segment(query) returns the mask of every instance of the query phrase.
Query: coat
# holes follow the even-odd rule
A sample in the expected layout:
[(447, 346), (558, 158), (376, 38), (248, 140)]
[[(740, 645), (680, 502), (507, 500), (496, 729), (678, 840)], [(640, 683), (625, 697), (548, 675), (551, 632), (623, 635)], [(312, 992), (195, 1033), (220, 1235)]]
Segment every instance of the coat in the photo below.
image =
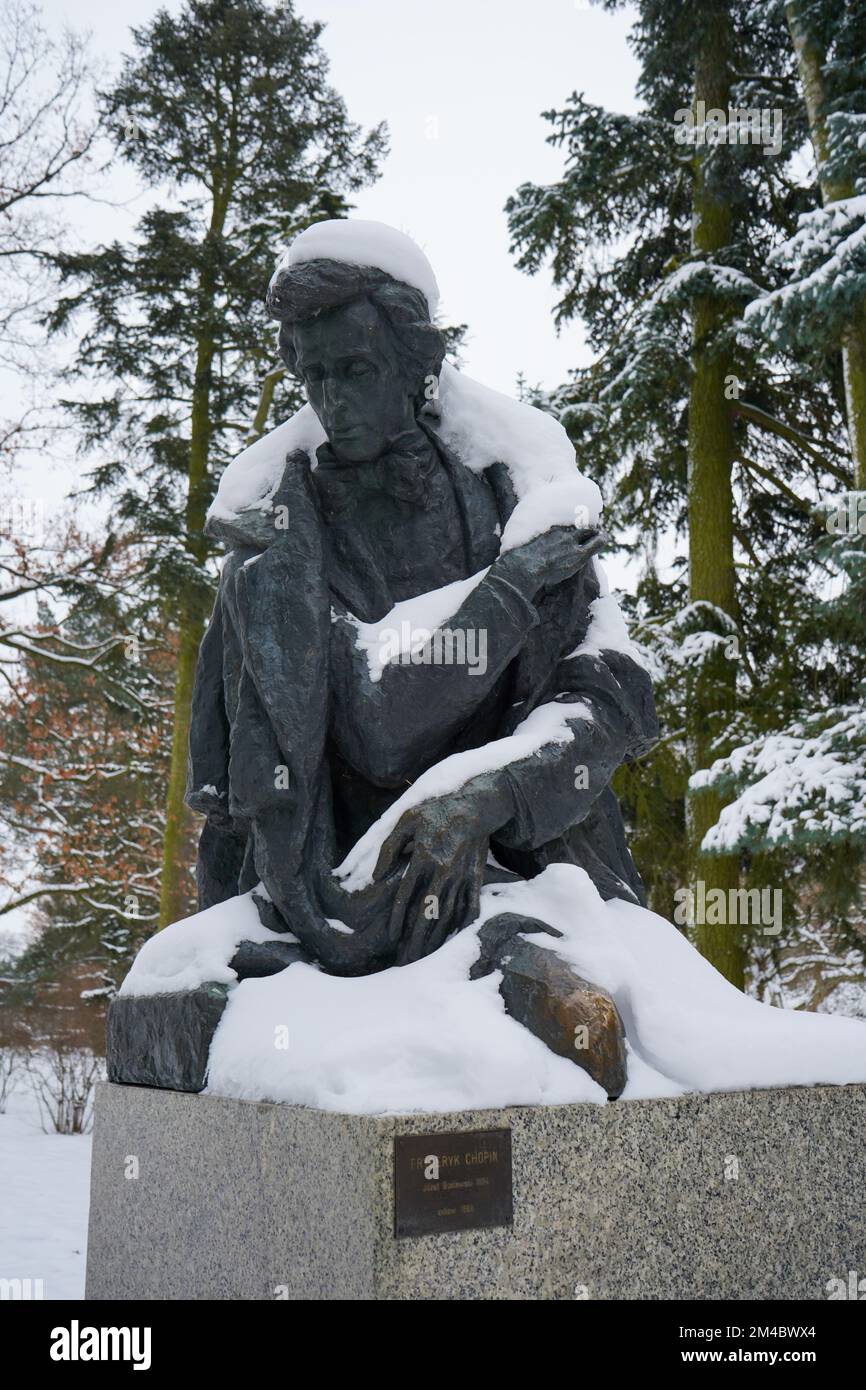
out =
[[(374, 682), (357, 642), (358, 617), (382, 617), (388, 597), (376, 601), (372, 562), (353, 517), (328, 516), (313, 484), (309, 458), (303, 451), (290, 455), (272, 509), (287, 508), (289, 528), (275, 531), (272, 519), (258, 511), (210, 528), (230, 545), (212, 617), (201, 645), (193, 697), (187, 803), (207, 816), (197, 860), (200, 909), (263, 884), (270, 925), (293, 932), (330, 970), (357, 973), (360, 940), (393, 899), (393, 882), (351, 895), (341, 890), (332, 872), (353, 842), (420, 774), (451, 753), (506, 739), (541, 705), (562, 705), (569, 736), (548, 742), (483, 775), (505, 779), (515, 814), (490, 841), (492, 876), (501, 870), (529, 879), (549, 864), (565, 862), (584, 868), (603, 897), (644, 903), (642, 885), (626, 844), (622, 816), (609, 780), (619, 765), (648, 751), (658, 734), (650, 677), (630, 653), (585, 642), (600, 584), (593, 562), (533, 604), (490, 569), (468, 595), (447, 626), (487, 634), (486, 669), (392, 663)], [(425, 427), (452, 487), (462, 529), (467, 575), (491, 566), (516, 499), (507, 468), (497, 463), (480, 475), (467, 469), (434, 432)]]

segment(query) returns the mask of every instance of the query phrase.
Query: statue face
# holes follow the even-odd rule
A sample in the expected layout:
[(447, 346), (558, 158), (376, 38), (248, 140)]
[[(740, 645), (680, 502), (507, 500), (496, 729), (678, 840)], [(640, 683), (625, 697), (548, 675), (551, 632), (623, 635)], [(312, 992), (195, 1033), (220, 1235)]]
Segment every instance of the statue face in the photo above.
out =
[(311, 404), (338, 459), (347, 463), (360, 463), (378, 458), (397, 436), (415, 425), (412, 388), (398, 358), (392, 332), (382, 312), (366, 299), (326, 313), (310, 321), (296, 324), (292, 330), (298, 366)]

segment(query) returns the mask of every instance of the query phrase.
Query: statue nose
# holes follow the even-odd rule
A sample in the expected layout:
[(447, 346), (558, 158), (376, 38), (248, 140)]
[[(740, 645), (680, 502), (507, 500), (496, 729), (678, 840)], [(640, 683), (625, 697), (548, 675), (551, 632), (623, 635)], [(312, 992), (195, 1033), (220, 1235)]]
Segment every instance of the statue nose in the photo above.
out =
[(349, 417), (351, 412), (346, 403), (338, 383), (331, 381), (325, 381), (323, 389), (323, 398), (324, 410), (333, 427), (342, 428), (351, 423)]

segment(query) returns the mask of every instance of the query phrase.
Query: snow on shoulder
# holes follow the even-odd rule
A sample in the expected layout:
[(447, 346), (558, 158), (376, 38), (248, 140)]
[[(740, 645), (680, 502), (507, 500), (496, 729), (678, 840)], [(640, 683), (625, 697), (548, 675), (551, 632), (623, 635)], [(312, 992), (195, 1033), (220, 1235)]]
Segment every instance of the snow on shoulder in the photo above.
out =
[[(503, 549), (519, 545), (554, 525), (573, 524), (587, 527), (597, 525), (603, 504), (598, 487), (578, 471), (573, 447), (564, 428), (552, 415), (488, 388), (445, 362), (440, 376), (438, 397), (431, 403), (431, 421), (444, 442), (472, 472), (480, 472), (497, 462), (508, 468), (519, 504), (505, 531)], [(377, 268), (422, 291), (434, 319), (440, 296), (435, 276), (425, 253), (405, 234), (381, 223), (354, 219), (319, 222), (298, 235), (280, 258), (274, 275), (292, 265), (323, 258)], [(280, 481), (287, 455), (297, 449), (306, 451), (314, 468), (316, 450), (326, 437), (310, 406), (306, 404), (297, 414), (240, 453), (224, 472), (208, 520), (230, 522), (251, 511), (268, 511)]]
[(234, 521), (244, 512), (268, 512), (281, 479), (288, 455), (298, 450), (304, 450), (314, 463), (316, 449), (326, 441), (325, 433), (310, 405), (306, 403), (295, 415), (253, 443), (235, 457), (222, 476), (216, 496), (208, 512), (208, 521)]

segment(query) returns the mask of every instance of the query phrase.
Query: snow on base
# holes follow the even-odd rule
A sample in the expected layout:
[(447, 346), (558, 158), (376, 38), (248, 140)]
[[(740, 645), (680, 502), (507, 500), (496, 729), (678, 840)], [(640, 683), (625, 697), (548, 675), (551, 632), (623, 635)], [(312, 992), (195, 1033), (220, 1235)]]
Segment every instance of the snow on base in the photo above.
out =
[[(354, 979), (340, 979), (300, 964), (265, 980), (245, 981), (233, 991), (211, 1047), (208, 1093), (239, 1098), (287, 1101), (344, 1113), (378, 1113), (446, 1111), (536, 1102), (604, 1101), (603, 1092), (584, 1072), (551, 1053), (545, 1045), (506, 1015), (494, 976), (473, 983), (466, 977), (479, 948), (473, 931), (458, 934), (445, 947), (416, 964)], [(289, 1032), (281, 1048), (283, 1027)]]
[[(531, 882), (486, 887), (479, 920), (422, 961), (361, 978), (343, 979), (299, 963), (270, 978), (244, 981), (233, 988), (211, 1048), (208, 1093), (229, 1097), (295, 1103), (345, 1113), (403, 1113), (495, 1108), (518, 1104), (605, 1103), (604, 1093), (578, 1065), (556, 1055), (504, 1011), (498, 972), (478, 981), (467, 979), (478, 952), (477, 927), (496, 912), (515, 912), (538, 917), (564, 933), (562, 940), (535, 935), (533, 941), (570, 961), (582, 975), (612, 992), (623, 1019), (629, 1044), (629, 1080), (624, 1099), (796, 1085), (866, 1082), (866, 1024), (862, 1020), (782, 1009), (756, 1002), (736, 990), (662, 917), (621, 901), (603, 903), (585, 871), (570, 865), (552, 865)], [(143, 992), (144, 981), (231, 979), (226, 962), (242, 934), (265, 940), (272, 935), (252, 921), (255, 911), (248, 896), (221, 905), (159, 934), (148, 943), (146, 969), (137, 964), (123, 992)]]
[[(673, 925), (655, 913), (617, 899), (603, 904), (585, 872), (570, 865), (552, 865), (534, 881), (495, 889), (497, 911), (531, 912), (565, 933), (565, 940), (550, 945), (586, 977), (610, 990), (618, 1006), (629, 1040), (649, 1070), (666, 1077), (685, 1091), (712, 1092), (795, 1085), (866, 1082), (866, 1024), (861, 1020), (772, 1007), (743, 994), (712, 967)], [(637, 1098), (631, 1084), (625, 1098)]]
[(252, 896), (248, 893), (169, 925), (145, 942), (119, 990), (120, 995), (154, 995), (194, 989), (204, 982), (233, 984), (238, 977), (228, 964), (242, 940), (294, 942), (298, 939), (290, 934), (279, 935), (262, 926)]

